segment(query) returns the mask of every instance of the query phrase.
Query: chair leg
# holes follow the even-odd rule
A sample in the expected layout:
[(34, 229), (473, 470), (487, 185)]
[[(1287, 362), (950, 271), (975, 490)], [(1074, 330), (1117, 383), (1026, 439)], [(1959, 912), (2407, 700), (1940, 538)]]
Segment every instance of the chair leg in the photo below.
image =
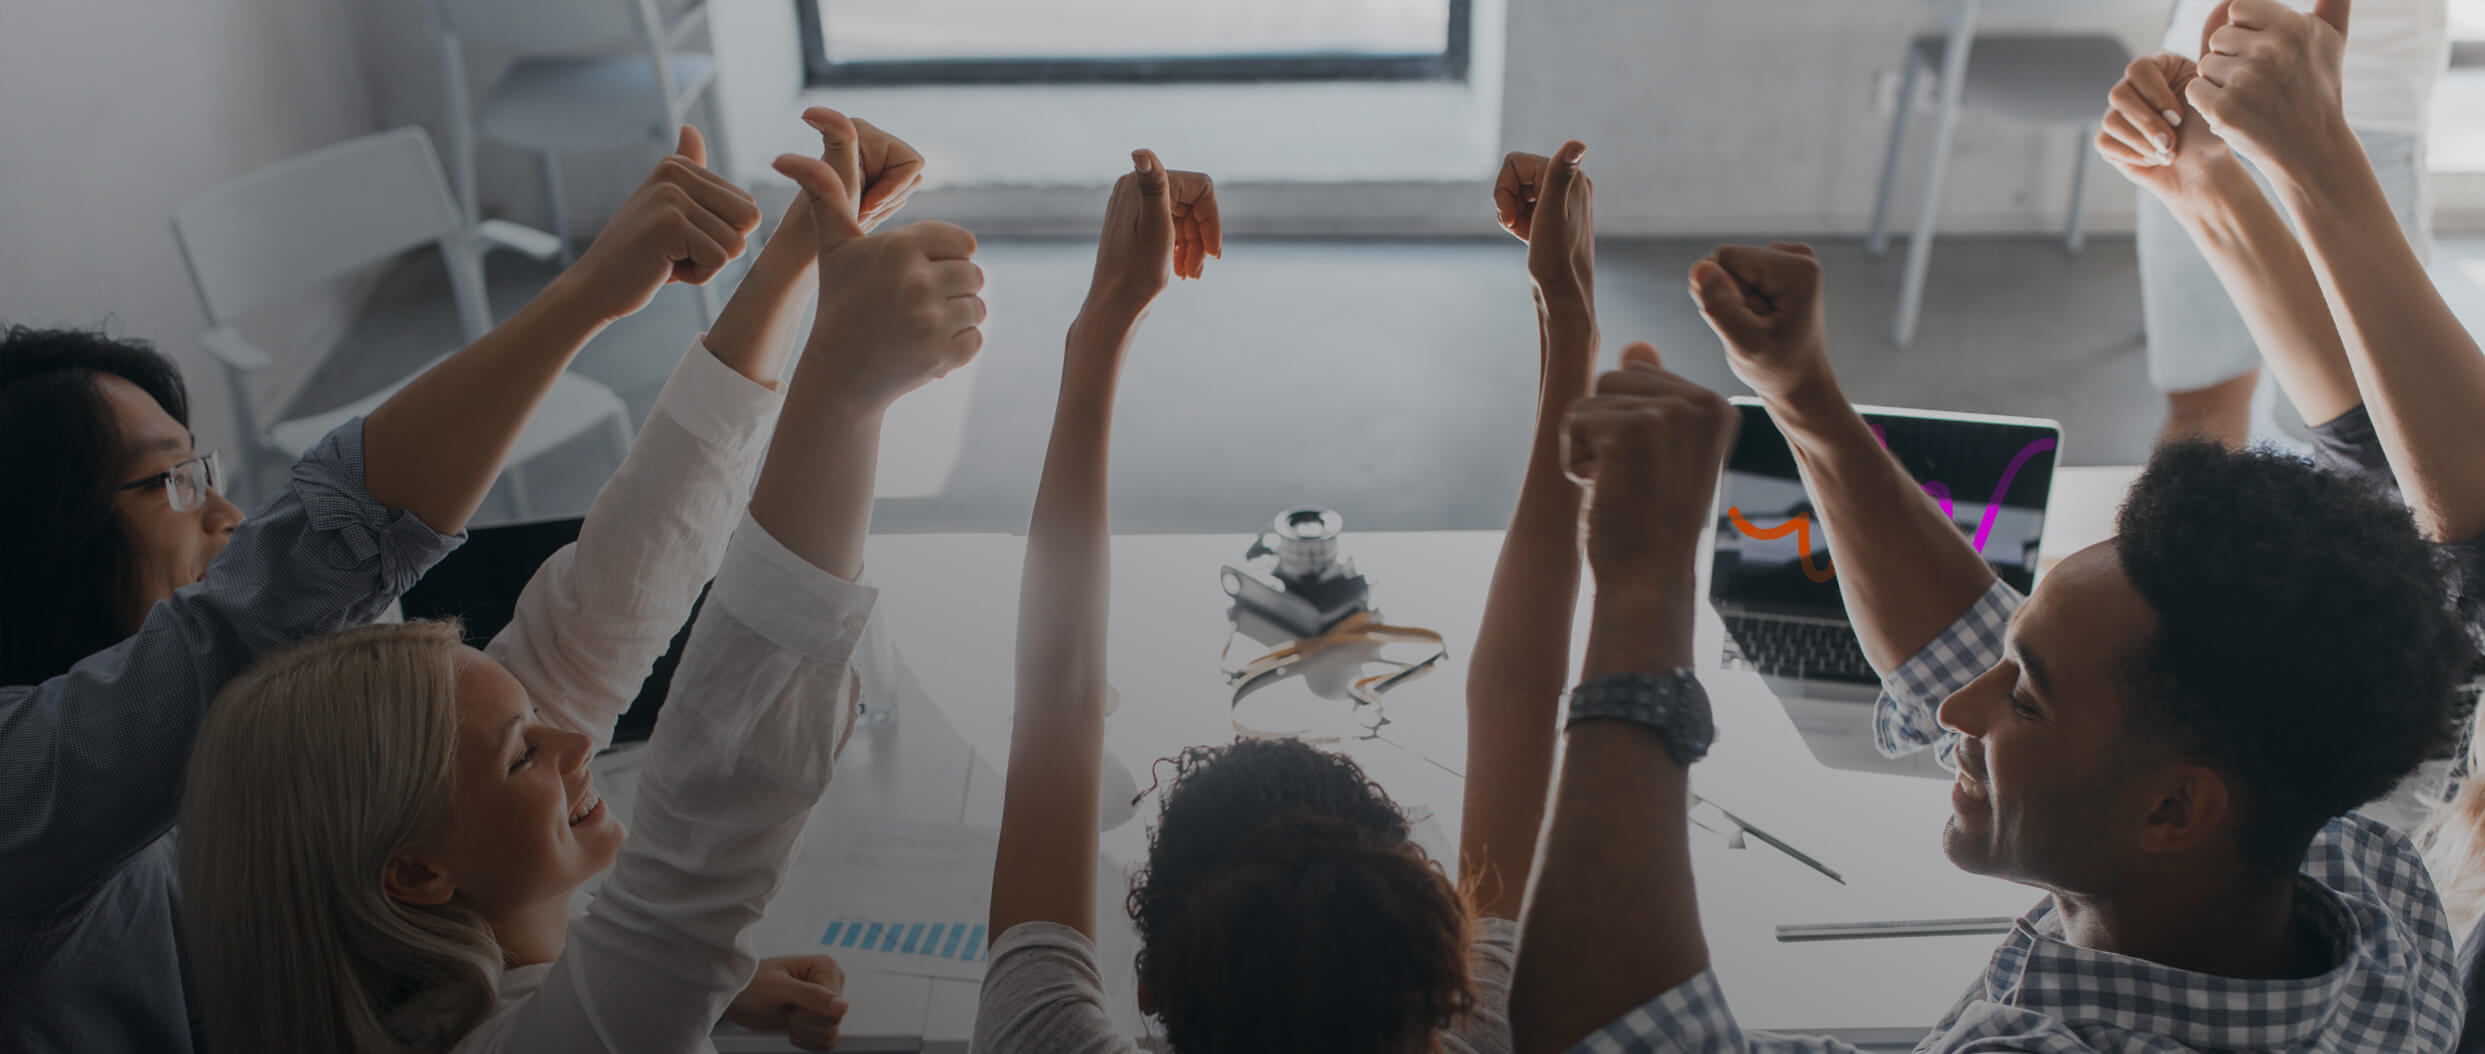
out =
[(1906, 57), (1874, 208), (1867, 248), (1870, 256), (1877, 259), (1887, 255), (1889, 214), (1922, 66), (1911, 44)]
[(559, 239), (561, 246), (559, 261), (563, 268), (575, 262), (575, 248), (572, 242), (558, 159), (556, 152), (547, 150), (539, 154), (541, 172), (544, 183), (546, 203), (550, 213), (550, 231)]
[(1916, 334), (1942, 192), (1960, 108), (1973, 34), (1973, 6), (1951, 32), (1942, 73), (1939, 110), (1901, 287), (1899, 302), (1892, 333), (1895, 346), (1910, 347)]
[(2067, 253), (2077, 255), (2084, 247), (2085, 186), (2092, 161), (2090, 142), (2095, 133), (2094, 125), (2082, 124), (2075, 130), (2074, 147), (2074, 168), (2063, 247)]

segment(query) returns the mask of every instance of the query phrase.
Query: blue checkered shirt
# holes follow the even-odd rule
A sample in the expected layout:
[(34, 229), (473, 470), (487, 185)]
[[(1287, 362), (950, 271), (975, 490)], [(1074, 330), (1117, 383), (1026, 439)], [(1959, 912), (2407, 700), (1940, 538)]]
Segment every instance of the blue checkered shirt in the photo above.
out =
[[(2332, 820), (2314, 839), (2304, 863), (2298, 910), (2332, 944), (2339, 966), (2316, 978), (2234, 981), (2068, 944), (2050, 897), (2019, 918), (1985, 970), (1916, 1049), (1920, 1054), (2225, 1051), (2258, 1050), (2391, 1054), (2450, 1051), (2459, 1037), (2463, 1012), (2444, 909), (2411, 841), (2387, 826), (2353, 813)], [(1935, 746), (1948, 765), (1956, 742), (1933, 719), (1938, 702), (1998, 662), (2007, 622), (2023, 597), (1998, 581), (1966, 614), (1886, 680), (1874, 723), (1882, 750), (1894, 754)], [(1837, 1040), (1741, 1030), (1714, 973), (1705, 971), (1586, 1038), (1573, 1052), (1825, 1053), (1857, 1050)]]

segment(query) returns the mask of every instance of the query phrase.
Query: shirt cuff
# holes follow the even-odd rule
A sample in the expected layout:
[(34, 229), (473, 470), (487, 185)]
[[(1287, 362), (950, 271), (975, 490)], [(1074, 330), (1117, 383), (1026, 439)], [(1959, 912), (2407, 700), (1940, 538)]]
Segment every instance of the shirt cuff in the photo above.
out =
[(1997, 578), (1984, 594), (1935, 639), (1886, 677), (1876, 705), (1874, 727), (1877, 748), (1886, 756), (1902, 756), (1927, 746), (1941, 746), (1945, 764), (1949, 753), (1948, 736), (1937, 721), (1937, 709), (1944, 699), (1993, 667), (1999, 661), (2010, 616), (2025, 597)]
[(1696, 976), (1626, 1014), (1574, 1046), (1570, 1054), (1621, 1054), (1625, 1052), (1681, 1052), (1687, 1054), (1746, 1050), (1743, 1034), (1734, 1018), (1713, 970), (1705, 969)]
[(728, 548), (709, 600), (723, 606), (745, 625), (780, 648), (816, 659), (849, 662), (868, 625), (878, 591), (874, 587), (838, 577), (809, 563), (779, 542), (745, 510)]
[(701, 338), (685, 354), (656, 400), (653, 412), (670, 418), (703, 443), (733, 451), (748, 449), (766, 441), (783, 401), (782, 391), (759, 384), (721, 361)]
[[(357, 416), (334, 429), (293, 465), (289, 489), (302, 508), (312, 530), (336, 535), (351, 561), (378, 564), (382, 590), (392, 596), (411, 588), (424, 572), (464, 542), (466, 533), (441, 534), (410, 512), (386, 508), (366, 490), (363, 449), (364, 419)], [(270, 511), (278, 496), (261, 513)]]

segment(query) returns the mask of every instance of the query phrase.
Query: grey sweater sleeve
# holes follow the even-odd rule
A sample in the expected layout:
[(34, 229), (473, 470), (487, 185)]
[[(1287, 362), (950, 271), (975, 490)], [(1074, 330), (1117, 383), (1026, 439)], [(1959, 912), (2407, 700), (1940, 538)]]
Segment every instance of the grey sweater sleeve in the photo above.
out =
[(332, 432), (294, 467), (290, 481), (237, 529), (201, 584), (183, 588), (151, 611), (135, 634), (39, 684), (0, 687), (0, 917), (39, 914), (154, 840), (173, 825), (193, 741), (213, 695), (258, 655), (304, 638), (371, 621), (464, 537), (439, 535), (412, 515), (385, 509), (364, 490), (360, 418)]

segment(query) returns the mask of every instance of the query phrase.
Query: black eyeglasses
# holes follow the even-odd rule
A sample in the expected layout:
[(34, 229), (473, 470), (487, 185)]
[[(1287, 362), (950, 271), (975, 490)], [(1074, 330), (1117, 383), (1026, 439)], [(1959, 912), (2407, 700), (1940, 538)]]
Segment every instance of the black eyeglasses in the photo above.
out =
[(122, 484), (118, 489), (122, 491), (137, 491), (153, 486), (163, 486), (173, 511), (189, 511), (203, 504), (209, 491), (215, 488), (223, 476), (219, 451), (212, 451), (207, 454), (177, 463), (166, 471)]

